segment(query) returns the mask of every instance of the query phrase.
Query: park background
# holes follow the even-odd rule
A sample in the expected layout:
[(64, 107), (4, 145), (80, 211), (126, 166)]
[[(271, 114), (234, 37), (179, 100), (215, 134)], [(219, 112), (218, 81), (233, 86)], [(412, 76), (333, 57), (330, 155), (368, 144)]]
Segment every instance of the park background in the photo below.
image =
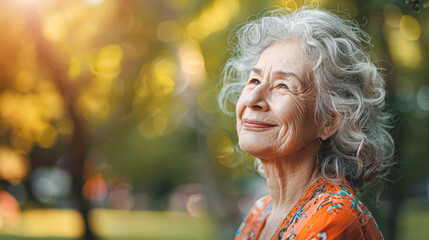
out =
[[(268, 0), (264, 1), (232, 0), (1, 0), (0, 8), (0, 239), (232, 239), (242, 217), (257, 198), (267, 193), (264, 179), (254, 171), (252, 156), (246, 156), (236, 148), (237, 139), (234, 127), (234, 119), (221, 113), (216, 103), (222, 64), (229, 58), (227, 37), (236, 25), (255, 18), (260, 11), (276, 6), (294, 9), (302, 5), (303, 1)], [(306, 1), (310, 5), (332, 10), (343, 17), (352, 16), (372, 37), (372, 54), (385, 75), (389, 92), (388, 101), (396, 115), (395, 139), (397, 144), (396, 158), (399, 163), (390, 176), (391, 181), (372, 185), (360, 196), (374, 214), (386, 239), (424, 240), (429, 236), (429, 30), (429, 8), (418, 11), (418, 5), (398, 0), (341, 0)], [(374, 193), (383, 188), (378, 203)], [(429, 1), (414, 1), (422, 7)]]

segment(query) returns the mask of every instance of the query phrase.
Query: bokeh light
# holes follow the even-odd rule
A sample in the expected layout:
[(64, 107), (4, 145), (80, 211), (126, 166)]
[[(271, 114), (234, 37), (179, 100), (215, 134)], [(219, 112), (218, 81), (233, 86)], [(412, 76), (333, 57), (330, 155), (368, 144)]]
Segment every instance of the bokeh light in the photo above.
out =
[(129, 210), (133, 208), (135, 203), (135, 201), (133, 193), (133, 188), (131, 184), (126, 181), (122, 180), (119, 180), (112, 184), (111, 183), (111, 188), (109, 196), (109, 201), (112, 207), (119, 209)]
[(20, 219), (21, 211), (18, 201), (10, 194), (4, 190), (0, 190), (0, 229), (7, 227), (15, 227), (17, 223)]
[(426, 110), (424, 111), (429, 111), (429, 86), (427, 85), (423, 86), (419, 89), (419, 90), (416, 97), (417, 97), (417, 103), (421, 109)]
[(420, 67), (424, 58), (424, 53), (422, 49), (421, 45), (419, 41), (411, 41), (405, 38), (398, 29), (385, 29), (386, 38), (388, 43), (389, 49), (392, 55), (392, 58), (397, 65), (412, 68), (416, 68)]
[(402, 16), (402, 12), (400, 8), (397, 6), (393, 4), (386, 4), (383, 11), (384, 20), (387, 25), (392, 28), (398, 28)]
[(1, 178), (10, 182), (17, 183), (21, 182), (27, 175), (29, 170), (29, 163), (28, 158), (18, 152), (11, 149), (4, 148), (0, 148), (0, 178)]
[(403, 15), (400, 20), (400, 21), (399, 25), (402, 36), (408, 40), (417, 40), (420, 38), (421, 32), (421, 28), (419, 23), (414, 17), (407, 15)]
[(387, 80), (389, 101), (398, 112), (400, 149), (398, 154), (404, 168), (401, 187), (390, 182), (380, 197), (387, 204), (374, 210), (386, 239), (391, 239), (393, 230), (399, 229), (399, 239), (424, 239), (415, 235), (428, 230), (415, 224), (416, 215), (424, 224), (428, 219), (425, 213), (429, 199), (427, 192), (427, 145), (429, 110), (428, 59), (429, 31), (424, 26), (429, 23), (428, 15), (424, 9), (419, 15), (399, 2), (386, 1), (366, 2), (351, 0), (340, 1), (322, 0), (282, 0), (260, 1), (218, 0), (204, 1), (180, 0), (146, 1), (62, 0), (6, 0), (0, 2), (0, 22), (2, 29), (0, 40), (0, 190), (0, 238), (44, 239), (48, 237), (69, 239), (82, 237), (85, 231), (104, 239), (231, 239), (241, 218), (258, 198), (268, 194), (265, 180), (255, 173), (253, 157), (238, 148), (234, 118), (221, 113), (217, 104), (217, 97), (222, 86), (219, 80), (223, 64), (230, 56), (228, 49), (228, 34), (239, 24), (255, 18), (263, 10), (272, 9), (274, 5), (293, 10), (305, 5), (331, 9), (342, 17), (352, 16), (372, 38), (371, 54)]
[(32, 191), (35, 198), (39, 201), (43, 203), (47, 203), (56, 205), (60, 203), (60, 201), (68, 196), (71, 192), (71, 177), (69, 173), (62, 169), (58, 168), (53, 168), (41, 167), (34, 170), (31, 176), (32, 180)]
[(183, 72), (184, 77), (187, 83), (193, 87), (197, 87), (204, 83), (206, 77), (206, 73), (204, 59), (199, 45), (195, 43), (185, 43), (180, 46), (179, 51), (179, 55), (181, 68)]
[(202, 41), (210, 35), (226, 27), (231, 19), (239, 12), (239, 2), (236, 0), (216, 0), (206, 8), (194, 19), (186, 26), (185, 30), (186, 38), (192, 41)]
[(85, 196), (94, 202), (100, 202), (106, 199), (108, 195), (108, 186), (104, 178), (99, 174), (89, 178), (85, 183), (82, 190)]

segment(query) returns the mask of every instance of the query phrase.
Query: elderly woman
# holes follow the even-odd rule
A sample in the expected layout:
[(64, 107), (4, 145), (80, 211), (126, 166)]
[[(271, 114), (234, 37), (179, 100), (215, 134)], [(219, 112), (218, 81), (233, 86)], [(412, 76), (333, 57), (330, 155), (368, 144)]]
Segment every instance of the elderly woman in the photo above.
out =
[(266, 16), (248, 23), (241, 27), (234, 36), (232, 57), (227, 61), (223, 74), (224, 85), (219, 97), (221, 108), (228, 112), (228, 103), (236, 103), (237, 130), (240, 148), (256, 157), (259, 169), (266, 176), (270, 195), (258, 200), (247, 215), (236, 233), (236, 239), (383, 239), (373, 216), (355, 194), (367, 184), (380, 179), (392, 163), (393, 141), (388, 131), (390, 115), (384, 109), (385, 90), (383, 77), (371, 60), (364, 44), (369, 44), (369, 37), (352, 21), (343, 19), (325, 10), (300, 9), (291, 13), (281, 10), (272, 11)]

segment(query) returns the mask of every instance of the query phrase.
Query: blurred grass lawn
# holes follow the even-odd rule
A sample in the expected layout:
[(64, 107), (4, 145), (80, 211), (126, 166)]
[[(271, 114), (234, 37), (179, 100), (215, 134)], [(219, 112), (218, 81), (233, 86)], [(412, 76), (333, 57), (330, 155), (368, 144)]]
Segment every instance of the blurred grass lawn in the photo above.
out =
[[(104, 240), (140, 240), (144, 239), (159, 240), (177, 240), (218, 239), (217, 231), (219, 230), (211, 217), (207, 216), (197, 218), (187, 213), (179, 212), (160, 212), (126, 211), (99, 209), (92, 212), (90, 216), (94, 232)], [(66, 211), (62, 210), (49, 210), (56, 211), (56, 217), (54, 212), (47, 214), (43, 210), (39, 210), (38, 214), (43, 214), (43, 217), (29, 218), (23, 212), (23, 226), (15, 228), (15, 232), (4, 228), (0, 231), (0, 240), (71, 240), (77, 238), (69, 237), (61, 237), (61, 234), (55, 234), (55, 230), (61, 229), (61, 226), (57, 227), (56, 224), (64, 222), (61, 218), (68, 217)], [(399, 221), (400, 228), (399, 232), (401, 240), (427, 240), (429, 235), (429, 204), (416, 201), (409, 201), (405, 203), (401, 217)], [(36, 234), (40, 237), (30, 237), (33, 226), (45, 226), (50, 237), (42, 237), (40, 231)], [(76, 223), (71, 225), (76, 227)]]
[(429, 240), (429, 204), (414, 200), (411, 200), (406, 202), (399, 220), (400, 228), (399, 234), (401, 240)]
[[(217, 239), (216, 234), (217, 234), (216, 225), (212, 218), (208, 215), (197, 217), (185, 212), (161, 212), (139, 211), (130, 211), (103, 209), (98, 209), (92, 211), (89, 217), (91, 226), (96, 235), (105, 240), (135, 240), (139, 239), (166, 240), (195, 240), (206, 239), (208, 240)], [(0, 239), (15, 240), (22, 240), (27, 239), (36, 240), (40, 239), (55, 240), (70, 240), (75, 239), (82, 234), (83, 228), (83, 221), (76, 211), (70, 210), (49, 209), (28, 210), (23, 212), (19, 220), (12, 224), (5, 225), (0, 232)]]

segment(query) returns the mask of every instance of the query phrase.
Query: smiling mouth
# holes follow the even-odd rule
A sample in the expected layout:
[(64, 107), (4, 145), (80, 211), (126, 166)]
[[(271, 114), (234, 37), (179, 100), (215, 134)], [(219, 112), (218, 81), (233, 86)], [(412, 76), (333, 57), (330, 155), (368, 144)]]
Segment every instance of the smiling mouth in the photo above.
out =
[(278, 126), (277, 125), (269, 123), (253, 120), (243, 119), (243, 127), (247, 129), (251, 129), (260, 130), (266, 129), (274, 127)]

